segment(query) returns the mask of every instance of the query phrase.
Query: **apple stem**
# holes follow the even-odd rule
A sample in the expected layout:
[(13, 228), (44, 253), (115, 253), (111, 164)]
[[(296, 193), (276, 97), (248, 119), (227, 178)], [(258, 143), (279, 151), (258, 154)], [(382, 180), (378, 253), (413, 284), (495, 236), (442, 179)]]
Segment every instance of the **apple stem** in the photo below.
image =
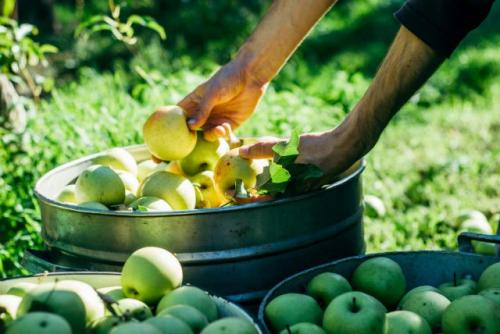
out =
[(453, 279), (454, 285), (456, 288), (457, 284), (457, 274), (455, 271), (453, 274)]

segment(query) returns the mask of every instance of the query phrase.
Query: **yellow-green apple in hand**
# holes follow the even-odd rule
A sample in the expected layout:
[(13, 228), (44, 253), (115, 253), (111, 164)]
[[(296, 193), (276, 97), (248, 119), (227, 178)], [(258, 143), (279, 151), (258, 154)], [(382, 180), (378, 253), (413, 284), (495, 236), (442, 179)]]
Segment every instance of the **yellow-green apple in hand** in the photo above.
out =
[(222, 137), (212, 142), (205, 140), (200, 132), (199, 132), (196, 146), (190, 154), (180, 161), (180, 167), (185, 174), (192, 176), (203, 171), (208, 170), (213, 171), (218, 160), (221, 157), (230, 150), (229, 145)]

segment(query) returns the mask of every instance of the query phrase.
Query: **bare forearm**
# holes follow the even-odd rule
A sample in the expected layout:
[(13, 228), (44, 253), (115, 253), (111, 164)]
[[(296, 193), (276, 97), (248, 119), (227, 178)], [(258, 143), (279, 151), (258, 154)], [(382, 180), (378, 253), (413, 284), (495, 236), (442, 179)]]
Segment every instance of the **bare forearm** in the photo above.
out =
[(242, 46), (237, 55), (237, 60), (244, 62), (246, 68), (254, 78), (254, 79), (263, 84), (269, 82), (278, 72), (315, 24), (329, 9), (337, 0), (275, 0), (265, 16), (259, 24), (254, 32), (243, 46)]

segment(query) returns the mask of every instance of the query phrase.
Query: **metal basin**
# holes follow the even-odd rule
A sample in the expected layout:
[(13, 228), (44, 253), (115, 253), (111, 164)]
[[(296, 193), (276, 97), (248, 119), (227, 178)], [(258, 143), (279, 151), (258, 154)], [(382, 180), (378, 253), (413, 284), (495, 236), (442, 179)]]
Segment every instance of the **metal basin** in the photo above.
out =
[[(42, 274), (38, 275), (13, 278), (0, 281), (0, 294), (4, 294), (14, 285), (21, 282), (29, 282), (38, 284), (48, 282), (52, 282), (56, 280), (78, 280), (86, 283), (97, 289), (105, 287), (118, 286), (120, 285), (120, 273), (112, 273), (78, 272), (73, 272), (71, 273), (58, 273)], [(237, 317), (253, 322), (253, 318), (242, 309), (236, 305), (220, 297), (215, 296), (211, 296), (217, 306), (218, 312), (220, 317)], [(261, 332), (256, 324), (254, 325), (260, 334)]]
[[(393, 252), (350, 257), (312, 268), (296, 274), (284, 280), (270, 290), (261, 303), (258, 313), (258, 322), (264, 334), (272, 333), (267, 324), (264, 314), (265, 307), (271, 300), (280, 295), (292, 292), (304, 293), (308, 282), (317, 275), (324, 272), (332, 272), (340, 274), (349, 279), (356, 268), (364, 261), (370, 258), (381, 256), (390, 258), (398, 263), (402, 268), (406, 278), (408, 290), (421, 285), (428, 285), (437, 286), (442, 283), (453, 279), (453, 274), (456, 273), (458, 278), (464, 275), (471, 275), (474, 280), (478, 279), (480, 275), (488, 266), (500, 261), (500, 256), (485, 256), (471, 253), (440, 251), (415, 251), (413, 252)], [(470, 240), (486, 240), (490, 242), (500, 243), (500, 237), (490, 236), (485, 239), (472, 233), (464, 233), (459, 239), (461, 246), (470, 245)]]
[[(262, 298), (266, 291), (284, 277), (308, 267), (343, 257), (359, 254), (364, 251), (362, 220), (362, 204), (361, 173), (364, 168), (363, 162), (357, 163), (337, 181), (321, 190), (298, 196), (266, 202), (211, 209), (177, 211), (162, 213), (143, 212), (139, 213), (91, 210), (61, 203), (54, 200), (63, 187), (73, 181), (91, 162), (93, 155), (63, 165), (49, 172), (38, 181), (35, 191), (40, 204), (42, 216), (42, 235), (50, 250), (68, 258), (79, 259), (66, 267), (89, 269), (84, 263), (102, 268), (111, 266), (113, 271), (119, 269), (127, 257), (136, 249), (146, 246), (156, 246), (165, 248), (175, 253), (183, 265), (187, 281), (220, 295), (239, 301)], [(150, 157), (144, 145), (125, 148), (140, 162)]]

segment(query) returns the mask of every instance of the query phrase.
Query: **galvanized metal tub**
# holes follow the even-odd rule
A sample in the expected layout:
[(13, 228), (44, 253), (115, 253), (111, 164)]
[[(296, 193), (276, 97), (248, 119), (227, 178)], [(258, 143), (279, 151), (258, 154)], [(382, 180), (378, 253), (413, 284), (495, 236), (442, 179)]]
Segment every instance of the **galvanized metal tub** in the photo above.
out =
[[(66, 273), (51, 273), (12, 278), (0, 281), (0, 294), (6, 293), (9, 289), (11, 287), (20, 282), (29, 282), (38, 284), (48, 282), (52, 282), (56, 280), (78, 280), (86, 283), (97, 289), (105, 287), (120, 286), (120, 273), (104, 272), (68, 272)], [(218, 313), (220, 317), (237, 317), (253, 322), (259, 333), (261, 332), (257, 325), (254, 323), (253, 318), (242, 309), (236, 305), (220, 297), (214, 296), (210, 296), (217, 305)]]
[[(253, 301), (263, 297), (266, 291), (281, 279), (309, 266), (364, 252), (362, 220), (362, 196), (361, 173), (364, 168), (362, 161), (355, 165), (339, 180), (321, 190), (294, 197), (265, 202), (213, 209), (190, 210), (161, 213), (146, 212), (138, 213), (92, 210), (65, 204), (54, 200), (63, 187), (74, 180), (92, 162), (93, 155), (62, 165), (43, 176), (36, 185), (35, 192), (39, 200), (42, 216), (42, 235), (49, 249), (70, 261), (66, 267), (78, 269), (117, 270), (134, 250), (146, 246), (159, 246), (176, 253), (183, 266), (187, 281), (212, 292), (238, 302)], [(147, 159), (151, 156), (143, 145), (125, 148), (139, 161)]]
[[(292, 292), (304, 293), (308, 282), (317, 275), (324, 272), (334, 272), (350, 279), (354, 271), (361, 263), (370, 258), (382, 256), (387, 257), (397, 262), (402, 268), (406, 278), (408, 290), (421, 285), (437, 286), (442, 283), (453, 279), (454, 272), (459, 277), (466, 275), (471, 275), (473, 279), (477, 280), (482, 272), (489, 266), (500, 261), (500, 256), (487, 256), (464, 252), (436, 251), (414, 251), (412, 252), (395, 252), (370, 254), (365, 256), (355, 256), (335, 261), (306, 270), (289, 277), (278, 284), (270, 290), (261, 303), (258, 313), (258, 322), (264, 334), (272, 334), (267, 324), (264, 313), (265, 307), (271, 300), (280, 295)], [(492, 242), (500, 244), (500, 236), (483, 236), (473, 233), (464, 233), (459, 238), (460, 248), (469, 250), (470, 240), (476, 240)]]

